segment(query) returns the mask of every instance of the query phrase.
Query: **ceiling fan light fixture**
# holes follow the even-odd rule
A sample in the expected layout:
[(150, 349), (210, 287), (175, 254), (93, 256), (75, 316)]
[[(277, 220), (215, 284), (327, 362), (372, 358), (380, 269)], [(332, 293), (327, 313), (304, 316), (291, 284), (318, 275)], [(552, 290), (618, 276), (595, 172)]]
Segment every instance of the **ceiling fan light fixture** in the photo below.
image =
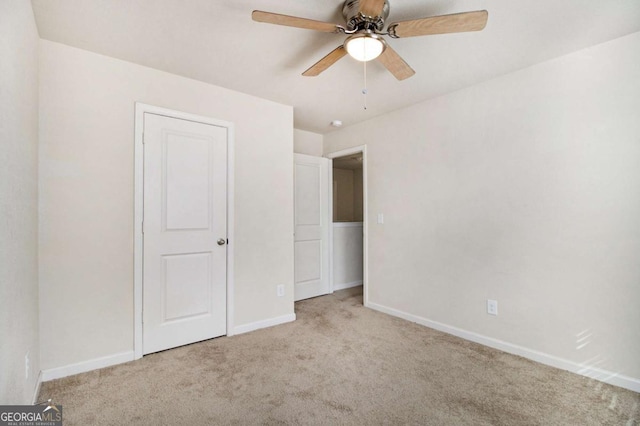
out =
[(358, 61), (365, 62), (375, 59), (380, 56), (386, 47), (386, 44), (382, 38), (375, 34), (367, 32), (368, 33), (362, 33), (356, 34), (350, 37), (345, 41), (344, 46), (350, 56)]

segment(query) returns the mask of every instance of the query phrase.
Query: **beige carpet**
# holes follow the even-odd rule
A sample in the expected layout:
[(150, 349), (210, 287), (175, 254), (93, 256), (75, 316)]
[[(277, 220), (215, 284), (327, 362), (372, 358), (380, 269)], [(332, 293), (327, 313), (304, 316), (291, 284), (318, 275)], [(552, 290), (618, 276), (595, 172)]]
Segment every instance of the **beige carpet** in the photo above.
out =
[(147, 356), (140, 360), (43, 384), (39, 400), (50, 398), (63, 405), (65, 425), (114, 425), (313, 424), (532, 425), (640, 425), (640, 395), (583, 377), (551, 368), (364, 308), (360, 289), (351, 289), (296, 304), (297, 322), (229, 338), (224, 337)]

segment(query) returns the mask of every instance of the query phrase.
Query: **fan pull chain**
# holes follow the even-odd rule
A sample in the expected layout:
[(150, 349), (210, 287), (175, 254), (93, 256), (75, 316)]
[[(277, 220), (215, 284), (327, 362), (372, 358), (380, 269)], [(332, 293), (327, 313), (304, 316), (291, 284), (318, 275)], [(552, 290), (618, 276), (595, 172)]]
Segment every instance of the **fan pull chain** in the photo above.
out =
[(363, 60), (364, 72), (364, 87), (362, 91), (363, 97), (363, 102), (364, 110), (367, 110), (367, 62)]

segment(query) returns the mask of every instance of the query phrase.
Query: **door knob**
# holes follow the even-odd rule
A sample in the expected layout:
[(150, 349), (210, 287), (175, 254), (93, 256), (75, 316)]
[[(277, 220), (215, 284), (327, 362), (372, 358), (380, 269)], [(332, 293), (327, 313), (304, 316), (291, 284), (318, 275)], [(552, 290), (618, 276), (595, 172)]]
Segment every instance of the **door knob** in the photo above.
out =
[(221, 246), (225, 244), (226, 242), (227, 241), (223, 238), (219, 238), (217, 241), (217, 244)]

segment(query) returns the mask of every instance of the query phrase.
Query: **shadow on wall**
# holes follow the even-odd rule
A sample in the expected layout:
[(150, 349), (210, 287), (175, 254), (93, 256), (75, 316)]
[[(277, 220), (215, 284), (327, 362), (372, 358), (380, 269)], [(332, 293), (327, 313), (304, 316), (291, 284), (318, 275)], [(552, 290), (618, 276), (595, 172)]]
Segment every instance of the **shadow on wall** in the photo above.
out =
[(363, 222), (363, 182), (362, 153), (333, 159), (333, 222)]

